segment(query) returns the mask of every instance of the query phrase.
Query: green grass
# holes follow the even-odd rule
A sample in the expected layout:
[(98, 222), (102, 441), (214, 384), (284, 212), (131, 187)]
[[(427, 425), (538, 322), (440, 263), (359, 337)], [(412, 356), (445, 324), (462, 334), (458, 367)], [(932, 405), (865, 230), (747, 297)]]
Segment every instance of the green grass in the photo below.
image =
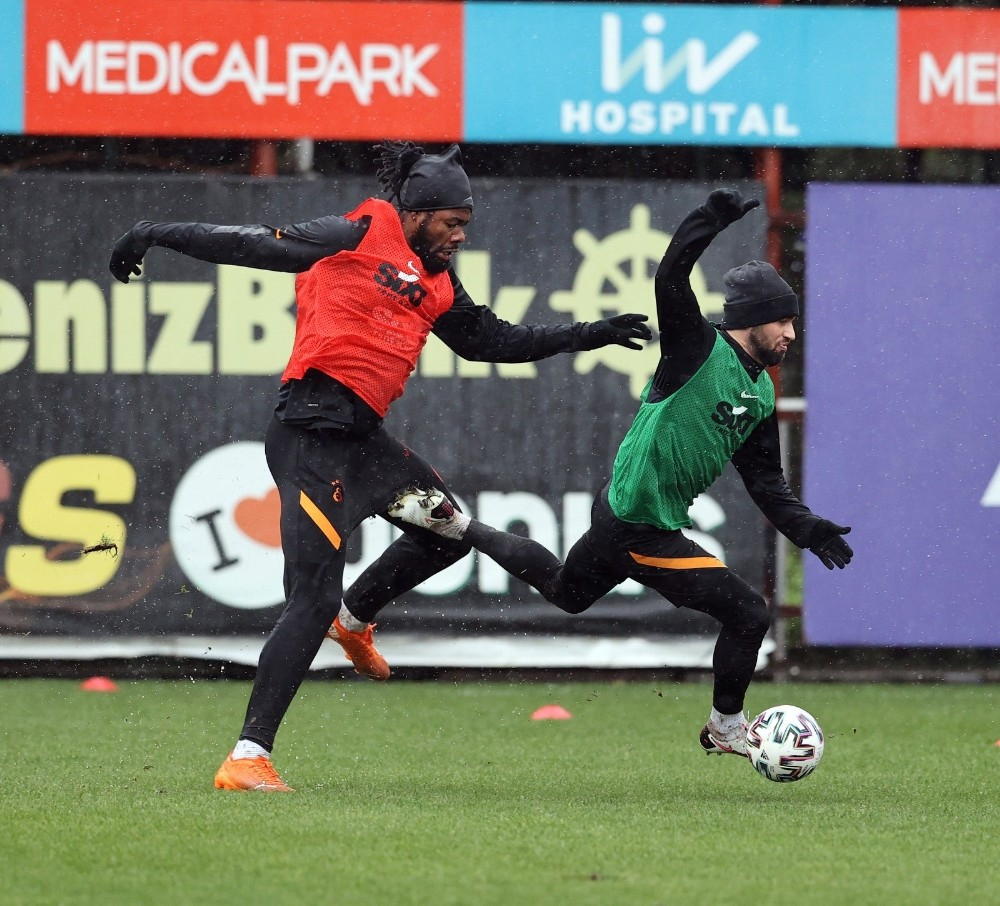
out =
[[(365, 904), (643, 906), (723, 902), (782, 904), (1000, 903), (997, 839), (1000, 815), (997, 689), (987, 686), (753, 685), (747, 705), (752, 711), (783, 702), (799, 703), (817, 716), (828, 736), (825, 760), (814, 775), (797, 784), (769, 784), (739, 758), (703, 756), (695, 740), (710, 701), (704, 684), (365, 683), (358, 681), (308, 681), (279, 735), (275, 764), (297, 793), (264, 795), (214, 791), (211, 779), (241, 723), (250, 685), (242, 682), (121, 682), (117, 694), (84, 693), (73, 680), (8, 680), (0, 683), (3, 851), (0, 902), (14, 904)], [(573, 721), (532, 722), (531, 711), (547, 702), (563, 704)]]

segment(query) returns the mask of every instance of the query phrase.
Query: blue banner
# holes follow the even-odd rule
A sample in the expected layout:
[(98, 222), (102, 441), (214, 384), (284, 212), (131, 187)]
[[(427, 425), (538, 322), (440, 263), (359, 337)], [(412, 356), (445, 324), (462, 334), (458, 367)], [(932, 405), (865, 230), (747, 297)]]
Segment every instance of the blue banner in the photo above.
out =
[(896, 12), (892, 10), (794, 9), (739, 6), (474, 3), (466, 5), (464, 134), (467, 141), (535, 141), (568, 143), (787, 146), (894, 146), (896, 135)]
[(23, 0), (5, 0), (0, 7), (0, 134), (18, 134), (24, 132), (24, 39), (25, 33)]

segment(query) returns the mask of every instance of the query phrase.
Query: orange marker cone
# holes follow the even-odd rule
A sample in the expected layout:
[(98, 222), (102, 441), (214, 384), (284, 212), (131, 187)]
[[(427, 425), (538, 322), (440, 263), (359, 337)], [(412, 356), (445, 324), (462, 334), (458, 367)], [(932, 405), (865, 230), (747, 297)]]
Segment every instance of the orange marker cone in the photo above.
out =
[(100, 692), (115, 692), (119, 690), (117, 686), (110, 678), (103, 676), (92, 676), (81, 683), (80, 688), (85, 691)]
[(531, 716), (531, 720), (566, 720), (572, 718), (572, 714), (567, 710), (561, 706), (556, 704), (551, 704), (540, 707)]

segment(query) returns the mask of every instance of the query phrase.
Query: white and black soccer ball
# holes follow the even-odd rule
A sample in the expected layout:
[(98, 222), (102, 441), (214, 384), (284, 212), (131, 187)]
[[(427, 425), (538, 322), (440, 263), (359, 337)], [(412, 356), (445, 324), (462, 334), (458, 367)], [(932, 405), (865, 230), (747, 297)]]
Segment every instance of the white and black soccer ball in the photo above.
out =
[(813, 772), (820, 762), (824, 753), (825, 743), (823, 731), (814, 717), (804, 709), (791, 705), (777, 705), (764, 710), (749, 722), (746, 741), (747, 756), (755, 769), (766, 779), (777, 782), (791, 782), (800, 780)]

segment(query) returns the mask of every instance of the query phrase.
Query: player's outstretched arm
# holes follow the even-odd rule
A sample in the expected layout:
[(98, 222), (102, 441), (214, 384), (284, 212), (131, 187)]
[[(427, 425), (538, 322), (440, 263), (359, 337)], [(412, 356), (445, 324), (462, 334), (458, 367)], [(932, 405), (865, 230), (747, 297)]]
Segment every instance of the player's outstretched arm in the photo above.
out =
[(718, 189), (711, 192), (706, 201), (689, 213), (677, 227), (654, 276), (654, 289), (658, 327), (660, 334), (661, 353), (666, 357), (674, 357), (697, 342), (705, 332), (705, 326), (698, 302), (690, 284), (691, 273), (697, 261), (718, 234), (760, 204), (756, 199), (745, 200), (740, 192), (734, 189)]
[(741, 193), (734, 189), (718, 189), (711, 192), (704, 206), (705, 210), (715, 218), (720, 229), (735, 223), (752, 210), (760, 205), (760, 201), (756, 199), (744, 199)]
[(808, 549), (817, 556), (827, 569), (844, 568), (850, 563), (853, 556), (853, 550), (842, 536), (847, 534), (851, 531), (850, 527), (842, 526), (822, 518), (813, 527), (810, 534)]
[(131, 276), (141, 276), (141, 264), (150, 244), (139, 236), (134, 227), (118, 239), (115, 243), (112, 250), (109, 263), (109, 268), (114, 278), (123, 283), (129, 283)]
[(647, 315), (634, 313), (626, 313), (587, 324), (585, 344), (581, 349), (595, 349), (610, 345), (620, 345), (637, 351), (643, 348), (637, 340), (649, 341), (652, 337), (651, 330), (645, 322), (649, 320)]
[(669, 286), (682, 286), (686, 284), (694, 264), (719, 232), (740, 219), (761, 203), (755, 199), (745, 200), (740, 192), (734, 189), (718, 189), (712, 191), (705, 202), (689, 213), (676, 228), (655, 275), (658, 292), (667, 290)]
[(642, 349), (638, 341), (651, 339), (652, 335), (647, 325), (648, 315), (628, 313), (597, 321), (552, 325), (530, 325), (514, 324), (497, 317), (489, 307), (475, 303), (468, 294), (453, 271), (450, 272), (456, 298), (451, 308), (437, 319), (432, 330), (452, 351), (467, 360), (512, 363), (536, 361), (559, 353), (584, 351), (617, 344), (635, 350)]
[(235, 265), (300, 274), (318, 261), (337, 252), (356, 248), (368, 227), (366, 219), (354, 221), (341, 216), (331, 215), (306, 222), (277, 228), (263, 224), (239, 225), (220, 225), (205, 223), (177, 223), (140, 221), (117, 241), (112, 250), (109, 268), (116, 279), (127, 284), (131, 276), (140, 276), (143, 258), (151, 247), (160, 246), (209, 263)]
[(829, 569), (844, 568), (850, 561), (854, 552), (841, 536), (850, 532), (850, 528), (838, 525), (815, 514), (795, 496), (788, 486), (782, 469), (777, 415), (773, 413), (752, 431), (745, 443), (733, 455), (732, 462), (741, 477), (750, 496), (771, 524), (799, 548), (811, 550)]

